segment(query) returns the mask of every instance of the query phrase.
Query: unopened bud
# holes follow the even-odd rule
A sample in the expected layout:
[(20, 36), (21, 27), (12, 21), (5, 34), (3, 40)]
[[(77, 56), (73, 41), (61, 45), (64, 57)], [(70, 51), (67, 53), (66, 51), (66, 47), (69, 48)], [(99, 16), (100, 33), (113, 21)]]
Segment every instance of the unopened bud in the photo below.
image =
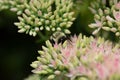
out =
[(64, 30), (66, 34), (70, 34), (71, 32), (67, 29)]
[(23, 28), (17, 31), (20, 33), (22, 33), (26, 31), (26, 30), (27, 29)]
[(25, 12), (27, 15), (31, 15), (31, 12), (27, 9), (25, 9)]
[(106, 31), (110, 31), (110, 28), (108, 27), (102, 27), (102, 29)]
[(98, 29), (94, 30), (92, 34), (94, 35), (98, 33), (100, 29), (99, 27)]
[(100, 16), (97, 14), (95, 14), (94, 18), (98, 20), (100, 19)]
[(25, 27), (27, 30), (31, 28), (29, 27), (31, 26), (27, 25)]
[(55, 75), (50, 75), (49, 77), (48, 75), (48, 80), (53, 80), (55, 77)]
[(47, 25), (46, 27), (46, 30), (49, 31), (50, 31), (50, 29)]
[(117, 31), (115, 35), (117, 36), (120, 36), (120, 33), (118, 32)]
[(109, 16), (106, 16), (106, 19), (111, 22), (114, 22), (114, 19)]
[(41, 25), (40, 30), (43, 30), (45, 28), (42, 26)]
[(101, 9), (98, 10), (100, 16), (103, 16), (103, 10)]
[(16, 8), (11, 8), (10, 10), (14, 12), (18, 11), (18, 9)]
[(42, 12), (39, 10), (38, 12), (38, 16), (42, 16)]
[(113, 26), (112, 22), (108, 21), (107, 22), (108, 26), (112, 27)]
[(118, 30), (115, 28), (111, 28), (112, 33), (113, 32), (116, 32)]
[(37, 27), (35, 27), (35, 31), (38, 32), (39, 30), (39, 28)]
[(54, 74), (59, 75), (62, 73), (59, 71), (55, 71)]
[(34, 37), (38, 34), (34, 31), (33, 34)]

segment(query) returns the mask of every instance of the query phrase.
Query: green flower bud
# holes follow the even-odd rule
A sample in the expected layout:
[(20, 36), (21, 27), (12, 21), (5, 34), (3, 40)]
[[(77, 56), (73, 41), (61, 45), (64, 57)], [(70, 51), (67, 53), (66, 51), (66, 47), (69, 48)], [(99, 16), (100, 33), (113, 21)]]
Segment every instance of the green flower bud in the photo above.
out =
[(67, 29), (64, 30), (64, 31), (66, 34), (70, 34), (71, 32)]
[(110, 31), (110, 28), (108, 27), (102, 27), (103, 30)]
[(31, 14), (32, 13), (28, 10), (30, 9), (25, 9), (25, 13), (30, 16)]
[(39, 54), (42, 55), (44, 54), (44, 51), (38, 51)]
[(99, 27), (98, 29), (94, 30), (92, 34), (94, 35), (98, 33), (100, 29)]
[(112, 33), (113, 32), (116, 32), (118, 30), (115, 28), (111, 28)]
[(50, 27), (47, 26), (45, 27), (47, 31), (50, 31)]
[(100, 16), (97, 14), (95, 14), (94, 18), (98, 20), (100, 20)]
[(26, 31), (26, 30), (27, 29), (23, 28), (17, 31), (20, 33), (22, 33)]
[(50, 75), (50, 77), (49, 75), (47, 79), (49, 80), (53, 80), (55, 77), (55, 75)]
[(41, 74), (47, 74), (48, 72), (44, 70), (42, 70), (38, 73)]
[(52, 46), (53, 45), (49, 42), (51, 41), (46, 41), (46, 43), (47, 47), (51, 48)]
[(36, 13), (38, 13), (38, 16), (42, 16), (42, 12), (40, 10)]
[(115, 33), (116, 36), (120, 36), (120, 33), (118, 32)]
[(18, 11), (18, 8), (11, 8), (10, 10), (14, 12)]
[(100, 16), (103, 16), (103, 10), (101, 9), (99, 9), (98, 12)]
[(113, 27), (113, 26), (112, 22), (108, 21), (107, 22), (108, 26)]
[(34, 61), (33, 63), (32, 61), (31, 67), (36, 68), (38, 67), (39, 61)]
[(58, 71), (58, 70), (53, 73), (56, 75), (60, 75), (61, 73), (61, 71)]
[(31, 29), (29, 32), (30, 37), (31, 36), (33, 35), (33, 31)]
[(49, 62), (44, 58), (37, 57), (38, 60), (43, 63), (46, 64)]
[(39, 30), (38, 26), (37, 28), (36, 26), (35, 31), (38, 32)]
[(106, 15), (110, 14), (110, 9), (108, 8), (104, 10), (104, 12)]
[(34, 37), (38, 34), (34, 31), (32, 35), (33, 35)]
[(18, 17), (19, 20), (23, 22), (24, 22), (24, 19), (22, 17)]
[(60, 23), (60, 27), (62, 27), (66, 26), (66, 22), (62, 22), (64, 23)]
[(40, 30), (43, 30), (45, 28), (42, 26), (41, 25)]
[(29, 27), (31, 26), (27, 25), (26, 24), (25, 29), (29, 30), (31, 28)]

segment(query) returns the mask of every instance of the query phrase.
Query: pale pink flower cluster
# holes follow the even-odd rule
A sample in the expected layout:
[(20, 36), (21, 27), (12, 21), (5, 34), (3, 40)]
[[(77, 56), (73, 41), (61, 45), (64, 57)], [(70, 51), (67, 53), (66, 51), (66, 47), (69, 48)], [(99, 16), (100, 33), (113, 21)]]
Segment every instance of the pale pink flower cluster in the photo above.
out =
[[(108, 41), (104, 42), (104, 40), (103, 40), (99, 38), (100, 39), (95, 39), (91, 40), (87, 46), (86, 47), (84, 52), (82, 53), (81, 54), (80, 58), (80, 62), (76, 67), (72, 67), (70, 70), (70, 72), (68, 76), (70, 77), (83, 76), (88, 76), (86, 77), (90, 80), (118, 80), (120, 79), (119, 75), (120, 77), (120, 48), (118, 48), (118, 45), (114, 46), (113, 45), (113, 44)], [(117, 78), (116, 76), (117, 74)]]
[(36, 69), (33, 70), (34, 73), (41, 75), (46, 75), (48, 79), (49, 78), (53, 80), (59, 80), (57, 77), (63, 75), (64, 75), (64, 77), (62, 76), (62, 79), (67, 77), (68, 78), (64, 80), (76, 80), (80, 79), (95, 80), (118, 80), (120, 79), (119, 74), (120, 76), (120, 48), (118, 45), (114, 45), (110, 42), (108, 41), (104, 41), (104, 39), (102, 38), (95, 39), (92, 37), (89, 38), (84, 36), (82, 37), (81, 33), (78, 37), (76, 36), (72, 37), (71, 40), (67, 40), (62, 44), (58, 44), (56, 43), (53, 47), (49, 41), (46, 42), (47, 47), (43, 47), (43, 50), (38, 52), (41, 54), (38, 58), (38, 60), (32, 63), (31, 66), (32, 66)]
[[(96, 0), (96, 4), (92, 4), (95, 6), (93, 7), (91, 6), (90, 8), (93, 13), (93, 9), (94, 11), (95, 9), (96, 13), (94, 13), (94, 23), (89, 24), (90, 29), (91, 28), (94, 28), (95, 30), (93, 32), (94, 35), (98, 33), (101, 29), (107, 31), (109, 31), (115, 33), (116, 36), (120, 36), (120, 26), (119, 28), (120, 24), (120, 1), (118, 0), (108, 0), (108, 3), (103, 4), (102, 1), (101, 3), (97, 3), (97, 1), (101, 1), (102, 0)], [(102, 6), (98, 8), (98, 10), (95, 8), (98, 7), (94, 5), (99, 4), (97, 5)], [(101, 26), (97, 23), (99, 22), (101, 25)], [(110, 6), (105, 6), (108, 5)], [(103, 5), (100, 5), (101, 4)]]

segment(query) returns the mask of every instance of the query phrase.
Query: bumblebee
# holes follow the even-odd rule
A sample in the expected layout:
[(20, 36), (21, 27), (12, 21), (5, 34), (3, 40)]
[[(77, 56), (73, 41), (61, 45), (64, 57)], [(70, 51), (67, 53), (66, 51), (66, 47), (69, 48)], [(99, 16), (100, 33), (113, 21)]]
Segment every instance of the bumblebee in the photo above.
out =
[(59, 32), (55, 32), (50, 38), (50, 42), (54, 45), (56, 43), (60, 44), (58, 43), (64, 43), (64, 41), (69, 40), (70, 42), (70, 37), (69, 36), (64, 34), (65, 33)]

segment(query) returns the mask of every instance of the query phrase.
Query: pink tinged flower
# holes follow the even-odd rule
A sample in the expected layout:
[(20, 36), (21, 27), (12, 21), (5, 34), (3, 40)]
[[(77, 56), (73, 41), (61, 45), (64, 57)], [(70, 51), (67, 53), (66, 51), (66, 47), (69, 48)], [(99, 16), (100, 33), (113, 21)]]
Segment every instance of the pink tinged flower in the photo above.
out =
[(99, 28), (95, 30), (94, 30), (92, 34), (94, 35), (98, 33), (100, 30), (100, 28)]
[(70, 48), (69, 50), (66, 46), (66, 48), (63, 48), (61, 52), (62, 54), (62, 61), (64, 65), (67, 65), (69, 63), (70, 55)]
[(97, 26), (100, 27), (102, 27), (102, 22), (95, 20), (97, 21), (95, 21)]
[(56, 61), (52, 60), (50, 65), (48, 66), (52, 67), (56, 67), (57, 65)]
[(120, 72), (120, 57), (116, 57), (113, 62), (113, 68), (115, 71), (113, 72)]
[(64, 55), (65, 57), (69, 57), (70, 55), (70, 54), (69, 50), (67, 50)]
[(69, 64), (69, 60), (65, 59), (62, 60), (64, 65), (68, 65)]
[(97, 45), (96, 40), (90, 43), (91, 48), (92, 47), (96, 47)]
[(98, 33), (102, 27), (102, 22), (97, 20), (94, 21), (97, 22), (93, 25), (94, 24), (90, 24), (95, 27), (96, 27), (98, 28), (94, 31), (93, 32), (92, 34), (94, 35)]
[(34, 73), (39, 73), (43, 68), (42, 69), (41, 64), (39, 64), (37, 68), (31, 71)]
[(58, 48), (58, 44), (56, 42), (54, 45), (55, 50), (56, 49)]
[(98, 28), (96, 27), (101, 28), (102, 26), (102, 22), (97, 20), (95, 20), (95, 23), (90, 24), (89, 27), (92, 28)]
[(76, 71), (77, 70), (71, 69), (70, 69), (69, 73), (65, 75), (68, 77), (73, 77), (75, 75)]
[[(106, 19), (111, 22), (114, 22), (115, 21), (112, 17), (108, 16), (106, 16)], [(113, 13), (114, 15), (114, 12)]]
[(111, 75), (116, 73), (120, 73), (120, 56), (115, 54), (111, 55), (109, 55), (104, 57), (104, 65), (109, 71), (109, 76), (111, 76)]
[(115, 20), (120, 21), (120, 11), (113, 11), (113, 15), (115, 19)]
[(66, 75), (69, 77), (74, 77), (74, 78), (81, 75), (86, 75), (90, 72), (87, 72), (86, 67), (82, 66), (77, 66), (79, 67), (71, 68), (69, 73)]
[(87, 74), (86, 68), (84, 66), (80, 66), (76, 69), (78, 70), (80, 74), (84, 75)]
[(119, 2), (114, 6), (118, 9), (120, 9), (120, 2)]
[(114, 66), (117, 67), (118, 67), (119, 63), (119, 59), (117, 57), (114, 62)]
[(38, 70), (42, 70), (42, 67), (40, 66), (39, 65)]
[(88, 47), (88, 53), (91, 51), (96, 52), (97, 50), (97, 45), (96, 40), (90, 43), (90, 49), (91, 49), (90, 51)]
[(96, 66), (96, 70), (97, 74), (100, 79), (106, 79), (108, 76), (108, 72), (106, 67), (105, 69), (105, 66), (99, 63), (97, 63)]
[(102, 22), (97, 20), (95, 20), (96, 24), (96, 28), (97, 27), (101, 28), (102, 26)]
[(66, 47), (66, 48), (62, 50), (62, 54), (65, 59), (66, 57), (66, 59), (71, 57), (72, 53), (71, 55), (71, 49)]
[(81, 56), (81, 59), (85, 62), (89, 61), (88, 60), (88, 58), (85, 54), (84, 56)]

